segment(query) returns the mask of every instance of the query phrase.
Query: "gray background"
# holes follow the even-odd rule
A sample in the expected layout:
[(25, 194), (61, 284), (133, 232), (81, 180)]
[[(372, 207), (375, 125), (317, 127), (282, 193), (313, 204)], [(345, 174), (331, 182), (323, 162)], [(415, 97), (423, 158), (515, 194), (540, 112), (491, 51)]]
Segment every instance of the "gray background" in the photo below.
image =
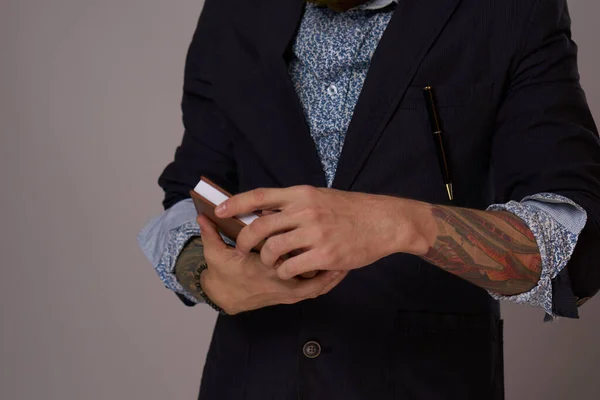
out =
[[(215, 316), (206, 306), (188, 310), (163, 287), (135, 243), (136, 232), (148, 218), (160, 211), (161, 192), (154, 181), (171, 157), (182, 133), (179, 106), (184, 56), (201, 7), (201, 0), (0, 0), (0, 10), (0, 238), (2, 273), (0, 280), (0, 399), (193, 399), (196, 392)], [(542, 312), (522, 306), (505, 305), (506, 329), (506, 378), (508, 399), (600, 399), (598, 371), (600, 364), (600, 299), (596, 298), (582, 309), (582, 320), (542, 325)], [(579, 42), (582, 80), (596, 118), (600, 120), (600, 59), (598, 50), (600, 3), (596, 0), (571, 0), (575, 39)]]

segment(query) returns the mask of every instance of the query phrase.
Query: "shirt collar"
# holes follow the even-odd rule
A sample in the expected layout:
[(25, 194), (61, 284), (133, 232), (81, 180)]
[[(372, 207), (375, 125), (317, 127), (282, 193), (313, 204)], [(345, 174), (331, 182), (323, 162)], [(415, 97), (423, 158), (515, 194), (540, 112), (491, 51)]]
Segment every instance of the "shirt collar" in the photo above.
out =
[(371, 10), (375, 10), (383, 8), (388, 6), (392, 4), (392, 3), (396, 3), (399, 1), (397, 0), (373, 0), (361, 6), (354, 8), (356, 9)]

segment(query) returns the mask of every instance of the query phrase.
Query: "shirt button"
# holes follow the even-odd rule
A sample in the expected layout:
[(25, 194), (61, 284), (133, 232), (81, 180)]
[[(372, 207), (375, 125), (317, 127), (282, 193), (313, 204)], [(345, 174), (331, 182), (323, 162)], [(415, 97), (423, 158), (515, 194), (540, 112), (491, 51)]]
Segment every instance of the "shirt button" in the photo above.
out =
[(303, 347), (303, 352), (304, 356), (310, 359), (318, 358), (321, 353), (321, 347), (319, 343), (315, 341), (308, 341)]
[(332, 84), (327, 88), (327, 92), (330, 96), (334, 96), (338, 94), (338, 90), (336, 86), (333, 84)]

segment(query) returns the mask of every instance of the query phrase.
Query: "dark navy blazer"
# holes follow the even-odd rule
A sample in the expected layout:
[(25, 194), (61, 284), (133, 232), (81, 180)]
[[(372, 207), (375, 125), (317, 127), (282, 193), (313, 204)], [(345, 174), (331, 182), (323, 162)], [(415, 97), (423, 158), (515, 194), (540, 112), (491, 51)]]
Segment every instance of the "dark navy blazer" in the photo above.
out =
[[(571, 281), (573, 293), (580, 299), (594, 295), (600, 286), (600, 147), (596, 129), (580, 86), (576, 60), (577, 47), (570, 39), (570, 21), (565, 0), (401, 0), (375, 53), (347, 135), (333, 187), (337, 189), (394, 195), (439, 204), (449, 204), (433, 145), (421, 88), (427, 85), (435, 86), (454, 183), (455, 205), (477, 209), (542, 192), (553, 192), (570, 198), (586, 209), (589, 219), (563, 278)], [(219, 316), (204, 371), (199, 399), (345, 399), (475, 399), (503, 399), (502, 327), (498, 304), (485, 291), (410, 255), (396, 254), (353, 272), (330, 294), (294, 305), (276, 306), (234, 316)], [(303, 0), (206, 0), (187, 58), (182, 108), (186, 133), (173, 161), (158, 180), (165, 191), (165, 209), (185, 198), (203, 174), (234, 193), (261, 187), (285, 187), (302, 184), (326, 187), (320, 162), (287, 70), (290, 48), (304, 8)], [(311, 360), (303, 355), (303, 345), (312, 339), (321, 346), (321, 355)]]

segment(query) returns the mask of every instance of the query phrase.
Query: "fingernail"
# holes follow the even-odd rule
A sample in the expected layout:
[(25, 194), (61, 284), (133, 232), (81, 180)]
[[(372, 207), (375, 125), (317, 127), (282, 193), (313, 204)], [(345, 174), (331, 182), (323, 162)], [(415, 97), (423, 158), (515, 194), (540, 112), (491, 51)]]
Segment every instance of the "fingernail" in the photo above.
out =
[(224, 214), (227, 208), (227, 206), (226, 202), (223, 202), (216, 208), (215, 213), (220, 216)]

